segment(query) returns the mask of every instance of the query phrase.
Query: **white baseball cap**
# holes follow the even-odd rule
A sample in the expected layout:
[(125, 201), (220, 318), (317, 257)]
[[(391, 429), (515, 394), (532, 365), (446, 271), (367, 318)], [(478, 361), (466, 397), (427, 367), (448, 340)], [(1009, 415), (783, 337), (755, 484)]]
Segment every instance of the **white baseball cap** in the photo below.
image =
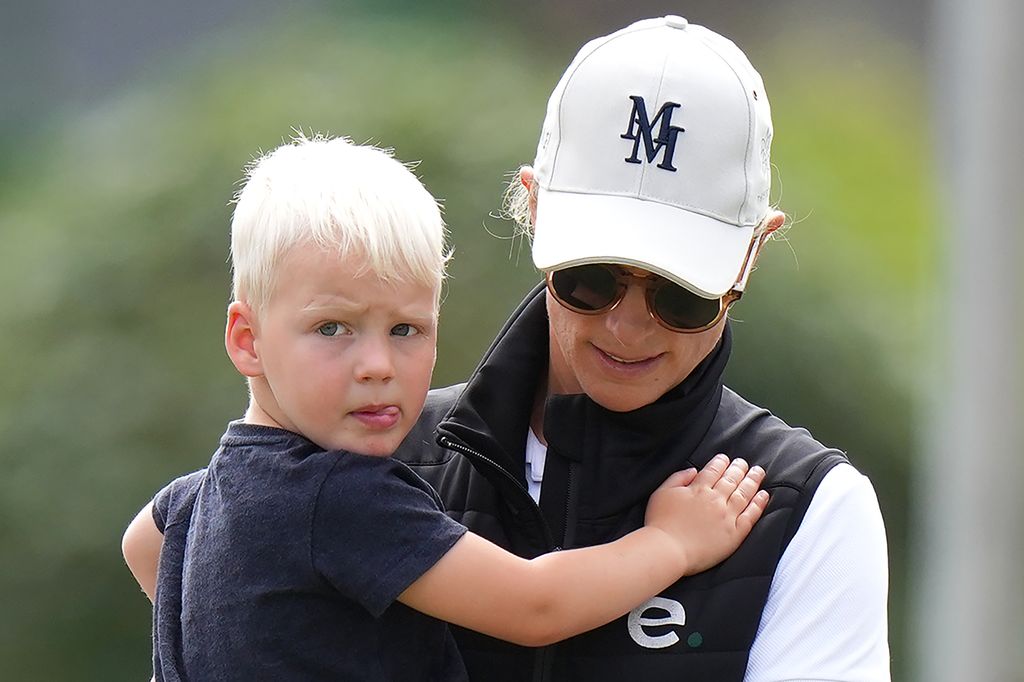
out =
[(716, 298), (728, 292), (741, 277), (755, 229), (769, 212), (771, 122), (769, 105), (761, 78), (742, 51), (728, 39), (675, 15), (641, 21), (586, 44), (574, 58), (550, 97), (534, 166), (538, 197), (532, 253), (535, 265), (544, 272), (589, 263), (622, 263), (655, 272), (704, 297)]

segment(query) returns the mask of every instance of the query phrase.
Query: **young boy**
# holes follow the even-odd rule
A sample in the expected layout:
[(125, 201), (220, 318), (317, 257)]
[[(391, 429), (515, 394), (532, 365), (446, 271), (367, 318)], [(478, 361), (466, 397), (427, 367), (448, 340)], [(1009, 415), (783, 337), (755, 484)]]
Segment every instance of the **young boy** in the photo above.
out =
[[(465, 680), (465, 672), (444, 620), (524, 645), (540, 646), (598, 626), (620, 616), (683, 576), (707, 569), (734, 551), (764, 510), (768, 496), (758, 489), (764, 472), (720, 455), (699, 473), (691, 469), (672, 476), (649, 500), (646, 526), (610, 544), (521, 559), (471, 533), (445, 515), (433, 490), (401, 463), (389, 457), (414, 424), (424, 404), (435, 359), (438, 304), (447, 256), (439, 206), (412, 173), (386, 152), (340, 139), (296, 139), (259, 160), (250, 170), (231, 221), (235, 298), (228, 308), (225, 345), (232, 363), (248, 380), (250, 400), (243, 420), (230, 423), (207, 469), (172, 481), (131, 524), (122, 543), (127, 564), (154, 603), (154, 666), (157, 679), (238, 679)], [(160, 546), (159, 569), (147, 559)]]

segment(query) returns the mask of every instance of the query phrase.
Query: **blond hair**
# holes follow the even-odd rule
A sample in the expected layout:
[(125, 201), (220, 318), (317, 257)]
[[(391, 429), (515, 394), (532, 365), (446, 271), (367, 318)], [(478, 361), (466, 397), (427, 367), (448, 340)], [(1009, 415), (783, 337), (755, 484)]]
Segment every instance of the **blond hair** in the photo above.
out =
[(385, 280), (429, 285), (439, 290), (450, 254), (445, 244), (445, 228), (439, 204), (407, 166), (392, 157), (392, 150), (354, 144), (347, 138), (318, 135), (308, 138), (300, 134), (247, 166), (244, 185), (236, 197), (231, 226), (231, 250), (233, 277), (233, 297), (261, 312), (273, 295), (277, 266), (294, 246), (309, 244), (338, 251), (341, 256), (356, 254), (364, 263), (357, 275), (371, 272)]

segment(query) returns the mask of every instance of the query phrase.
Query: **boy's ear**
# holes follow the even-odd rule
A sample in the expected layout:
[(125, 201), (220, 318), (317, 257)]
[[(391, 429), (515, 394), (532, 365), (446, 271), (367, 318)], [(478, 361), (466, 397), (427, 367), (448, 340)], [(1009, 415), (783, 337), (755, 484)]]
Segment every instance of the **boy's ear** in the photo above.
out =
[(256, 348), (257, 322), (254, 312), (248, 304), (240, 301), (232, 301), (227, 310), (227, 319), (225, 333), (225, 347), (228, 355), (235, 367), (243, 376), (250, 377), (263, 376), (262, 365)]

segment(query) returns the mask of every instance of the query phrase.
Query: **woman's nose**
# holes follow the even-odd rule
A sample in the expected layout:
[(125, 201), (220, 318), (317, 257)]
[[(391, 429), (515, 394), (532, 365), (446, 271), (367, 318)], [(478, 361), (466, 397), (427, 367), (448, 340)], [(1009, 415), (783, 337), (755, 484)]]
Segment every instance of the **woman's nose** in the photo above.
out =
[(619, 304), (605, 314), (604, 323), (611, 333), (624, 345), (629, 345), (645, 338), (657, 324), (649, 314), (647, 307), (645, 286), (631, 281)]

